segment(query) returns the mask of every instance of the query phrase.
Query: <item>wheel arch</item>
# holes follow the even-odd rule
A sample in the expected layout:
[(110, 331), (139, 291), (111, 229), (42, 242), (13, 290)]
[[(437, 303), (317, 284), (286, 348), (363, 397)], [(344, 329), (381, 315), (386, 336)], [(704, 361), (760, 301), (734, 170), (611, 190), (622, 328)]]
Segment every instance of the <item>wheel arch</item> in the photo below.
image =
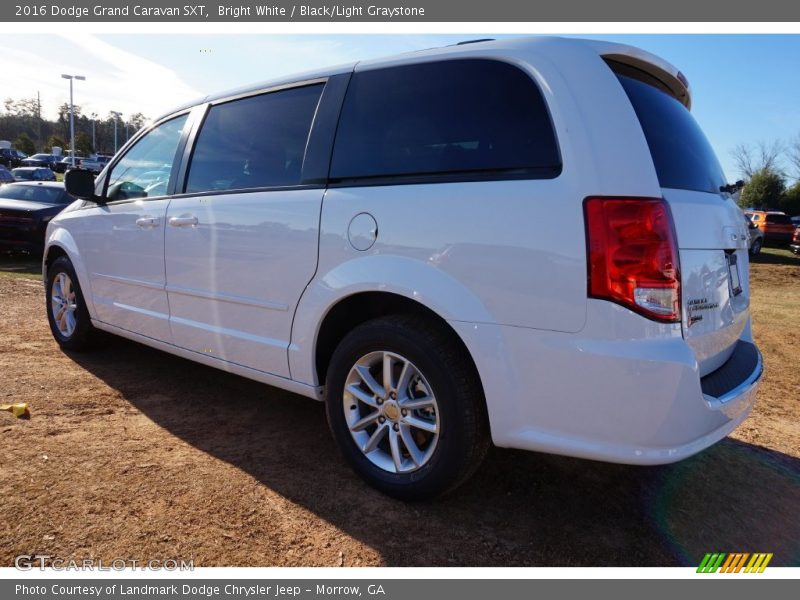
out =
[[(330, 331), (340, 333), (338, 340), (348, 329), (344, 327), (331, 327), (331, 320), (347, 315), (346, 325), (352, 326), (370, 318), (402, 311), (425, 315), (439, 323), (465, 348), (474, 364), (476, 360), (468, 346), (450, 322), (495, 323), (495, 319), (475, 292), (459, 280), (426, 261), (404, 256), (380, 254), (359, 256), (320, 271), (304, 291), (295, 310), (288, 353), (289, 369), (293, 380), (316, 386), (324, 385), (324, 377), (319, 377), (318, 345), (322, 339), (321, 356), (327, 356), (336, 347)], [(361, 318), (348, 317), (351, 311)]]
[(326, 379), (328, 365), (335, 349), (346, 334), (362, 323), (375, 318), (393, 315), (415, 315), (425, 319), (445, 333), (463, 352), (479, 381), (480, 375), (471, 352), (457, 332), (442, 316), (432, 309), (416, 300), (394, 292), (380, 291), (363, 291), (341, 298), (330, 307), (320, 323), (314, 343), (314, 372), (317, 381), (322, 385)]
[(42, 271), (43, 278), (46, 284), (48, 270), (51, 264), (61, 256), (68, 257), (76, 273), (90, 317), (94, 318), (95, 313), (89, 278), (76, 243), (71, 234), (65, 229), (60, 227), (49, 233), (43, 256)]

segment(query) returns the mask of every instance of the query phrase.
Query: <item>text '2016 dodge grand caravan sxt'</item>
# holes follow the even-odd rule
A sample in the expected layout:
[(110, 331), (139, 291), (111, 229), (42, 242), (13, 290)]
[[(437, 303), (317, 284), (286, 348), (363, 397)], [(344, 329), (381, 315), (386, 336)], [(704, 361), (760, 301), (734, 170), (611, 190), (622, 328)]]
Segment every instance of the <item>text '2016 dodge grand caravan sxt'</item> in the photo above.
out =
[(94, 182), (87, 172), (70, 171), (66, 188), (81, 199), (50, 222), (44, 264), (48, 316), (55, 339), (66, 349), (85, 348), (97, 329), (326, 402), (330, 428), (345, 458), (364, 479), (384, 492), (405, 498), (422, 498), (452, 489), (478, 466), (489, 444), (624, 463), (657, 464), (680, 460), (722, 439), (746, 417), (754, 402), (763, 363), (750, 333), (747, 230), (707, 140), (689, 113), (690, 93), (684, 76), (664, 60), (629, 46), (589, 41), (542, 38), (479, 42), (359, 63), (216, 95), (170, 113), (130, 140)]

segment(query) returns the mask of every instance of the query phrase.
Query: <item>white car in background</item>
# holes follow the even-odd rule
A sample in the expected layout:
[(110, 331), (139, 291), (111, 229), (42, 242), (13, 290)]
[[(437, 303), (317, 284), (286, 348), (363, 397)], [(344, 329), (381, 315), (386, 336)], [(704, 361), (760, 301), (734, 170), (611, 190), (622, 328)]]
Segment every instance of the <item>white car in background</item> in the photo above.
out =
[[(67, 191), (82, 198), (50, 222), (44, 264), (48, 317), (55, 339), (67, 350), (85, 349), (98, 329), (325, 402), (330, 426), (344, 457), (367, 482), (389, 494), (408, 499), (434, 496), (454, 488), (477, 468), (489, 444), (614, 462), (649, 465), (681, 460), (717, 442), (742, 422), (752, 408), (763, 365), (750, 330), (747, 229), (710, 145), (689, 112), (691, 96), (687, 80), (674, 66), (644, 51), (624, 45), (572, 39), (538, 38), (480, 42), (419, 52), (291, 77), (205, 98), (165, 115), (130, 141), (96, 179), (80, 169), (66, 174)], [(153, 185), (152, 173), (167, 168), (169, 179)]]
[(99, 173), (108, 163), (112, 157), (104, 155), (97, 155), (80, 160), (79, 167), (94, 173)]

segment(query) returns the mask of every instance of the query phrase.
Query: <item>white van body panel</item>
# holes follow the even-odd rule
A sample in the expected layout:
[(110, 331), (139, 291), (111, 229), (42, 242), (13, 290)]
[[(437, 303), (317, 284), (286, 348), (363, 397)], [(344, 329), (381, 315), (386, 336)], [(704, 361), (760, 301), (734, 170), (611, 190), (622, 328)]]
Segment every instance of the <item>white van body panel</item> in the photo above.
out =
[[(111, 325), (170, 343), (172, 341), (169, 323), (170, 313), (165, 286), (164, 259), (164, 224), (169, 199), (143, 201), (82, 208), (76, 215), (80, 214), (81, 229), (75, 233), (77, 244), (82, 250), (82, 261), (88, 275), (88, 285), (82, 289), (90, 290), (94, 309), (93, 318)], [(141, 226), (142, 218), (153, 224)]]
[[(52, 219), (46, 246), (64, 248), (76, 269), (94, 324), (99, 328), (199, 362), (321, 400), (323, 389), (316, 359), (320, 329), (338, 303), (362, 292), (395, 294), (417, 303), (439, 316), (464, 345), (480, 376), (495, 445), (627, 463), (654, 464), (683, 459), (724, 437), (746, 417), (754, 402), (762, 362), (722, 400), (704, 393), (703, 378), (725, 365), (740, 342), (751, 346), (747, 245), (742, 215), (727, 195), (663, 189), (648, 144), (631, 102), (603, 56), (636, 65), (661, 78), (687, 108), (692, 100), (675, 67), (645, 52), (624, 45), (554, 38), (505, 40), (430, 50), (313, 73), (313, 78), (446, 59), (492, 59), (514, 64), (536, 81), (549, 111), (563, 167), (555, 178), (368, 185), (322, 185), (294, 191), (259, 190), (204, 196), (179, 195), (161, 200), (103, 206), (90, 203)], [(597, 196), (666, 199), (673, 217), (680, 256), (683, 322), (659, 323), (612, 302), (588, 297), (586, 232), (582, 201)], [(305, 75), (231, 92), (222, 99), (311, 78)], [(737, 264), (743, 290), (734, 295), (729, 282), (732, 261)], [(131, 230), (131, 219), (153, 217), (156, 226)], [(706, 301), (704, 317), (690, 324), (695, 300)], [(122, 216), (95, 228), (93, 216), (116, 212)], [(194, 226), (171, 228), (169, 219), (197, 217)]]
[(165, 267), (173, 344), (242, 366), (267, 372), (283, 377), (289, 377), (286, 349), (289, 345), (294, 311), (300, 296), (316, 271), (319, 215), (323, 191), (318, 189), (260, 192), (174, 198), (168, 210), (167, 221), (191, 213), (197, 220), (197, 225), (185, 227), (166, 226)]

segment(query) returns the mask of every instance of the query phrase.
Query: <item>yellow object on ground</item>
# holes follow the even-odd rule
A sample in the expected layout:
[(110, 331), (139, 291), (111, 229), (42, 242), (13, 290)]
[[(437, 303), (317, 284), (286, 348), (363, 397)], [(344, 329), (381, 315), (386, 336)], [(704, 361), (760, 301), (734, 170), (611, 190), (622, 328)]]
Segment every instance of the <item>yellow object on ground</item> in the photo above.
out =
[(27, 403), (16, 403), (14, 404), (6, 404), (0, 405), (0, 410), (10, 412), (16, 417), (19, 418), (30, 419), (30, 412)]

